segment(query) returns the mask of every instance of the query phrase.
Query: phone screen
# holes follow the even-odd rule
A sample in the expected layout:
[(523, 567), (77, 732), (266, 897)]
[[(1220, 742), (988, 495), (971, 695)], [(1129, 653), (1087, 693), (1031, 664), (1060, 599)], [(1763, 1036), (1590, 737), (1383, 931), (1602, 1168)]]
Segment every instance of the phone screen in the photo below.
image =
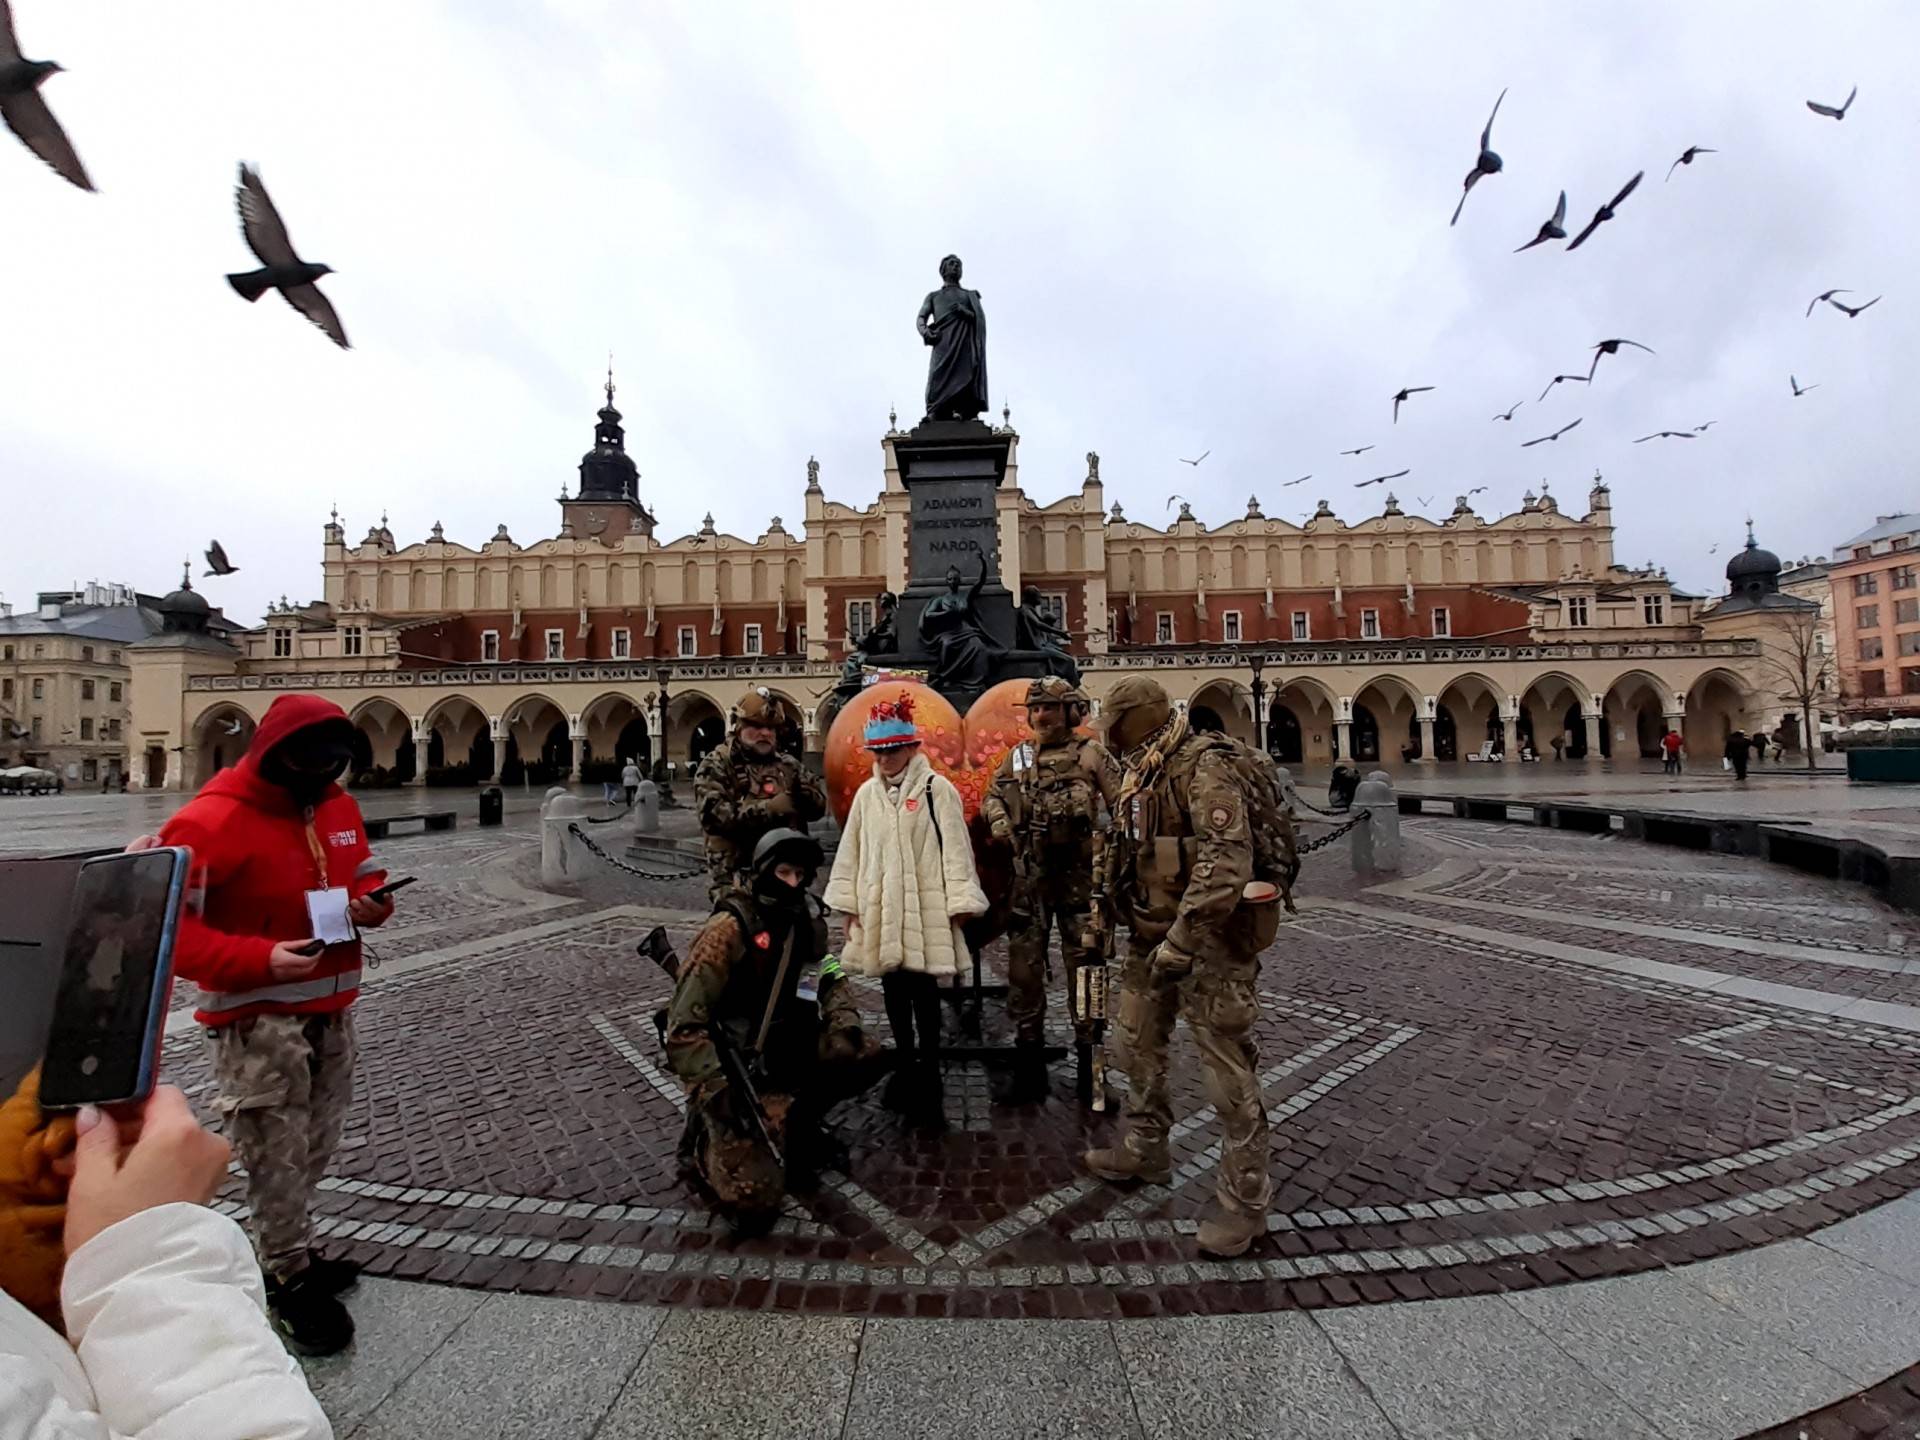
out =
[(146, 1097), (153, 1085), (171, 978), (172, 951), (184, 886), (187, 852), (169, 847), (90, 861), (81, 868), (74, 892), (65, 949), (42, 1068), (40, 1097), (47, 1108), (117, 1103)]

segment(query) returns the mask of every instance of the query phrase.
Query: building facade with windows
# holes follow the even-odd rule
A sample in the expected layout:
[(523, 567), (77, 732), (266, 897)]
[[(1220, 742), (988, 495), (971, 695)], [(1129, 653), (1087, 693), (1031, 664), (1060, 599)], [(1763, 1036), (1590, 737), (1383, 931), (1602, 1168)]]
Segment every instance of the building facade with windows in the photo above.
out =
[[(748, 683), (768, 686), (783, 702), (797, 746), (820, 748), (844, 658), (876, 621), (881, 594), (905, 589), (911, 505), (894, 454), (897, 427), (881, 435), (877, 494), (863, 504), (828, 498), (817, 463), (807, 462), (799, 534), (776, 517), (754, 538), (702, 529), (663, 541), (645, 504), (610, 387), (574, 495), (562, 488), (558, 533), (521, 545), (503, 527), (478, 546), (432, 533), (402, 546), (383, 521), (352, 544), (337, 514), (322, 528), (320, 600), (273, 606), (262, 625), (231, 640), (158, 638), (136, 656), (135, 779), (165, 787), (195, 787), (223, 762), (278, 692), (312, 689), (343, 704), (363, 736), (355, 769), (377, 781), (465, 783), (486, 777), (598, 778), (630, 756), (688, 766), (724, 735), (726, 708)], [(1380, 514), (1348, 523), (1324, 503), (1302, 523), (1268, 517), (1253, 500), (1243, 514), (1209, 527), (1185, 507), (1165, 529), (1133, 520), (1106, 502), (1097, 456), (1050, 501), (1031, 497), (1020, 478), (1018, 435), (1003, 422), (1013, 453), (995, 504), (1001, 580), (1016, 594), (1027, 588), (1073, 637), (1095, 706), (1122, 674), (1151, 670), (1180, 704), (1208, 706), (1235, 735), (1261, 740), (1289, 763), (1462, 760), (1484, 751), (1550, 753), (1555, 735), (1570, 756), (1649, 756), (1669, 724), (1709, 747), (1731, 726), (1767, 723), (1782, 709), (1755, 680), (1761, 640), (1729, 631), (1656, 568), (1615, 564), (1610, 493), (1597, 477), (1579, 517), (1532, 493), (1513, 514), (1482, 518), (1463, 496), (1442, 521), (1405, 514), (1391, 495)]]
[(1889, 715), (1920, 714), (1920, 514), (1880, 516), (1874, 526), (1835, 547), (1829, 567), (1842, 714), (1846, 719), (1883, 718)]

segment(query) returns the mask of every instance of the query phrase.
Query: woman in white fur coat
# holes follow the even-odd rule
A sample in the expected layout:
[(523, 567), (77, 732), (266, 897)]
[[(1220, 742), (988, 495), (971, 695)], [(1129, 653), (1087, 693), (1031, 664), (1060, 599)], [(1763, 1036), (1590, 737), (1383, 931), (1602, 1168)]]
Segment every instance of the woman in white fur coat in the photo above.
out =
[(942, 1017), (938, 983), (971, 963), (961, 923), (986, 912), (989, 903), (978, 881), (962, 800), (954, 784), (934, 771), (920, 748), (910, 694), (876, 705), (865, 726), (865, 743), (874, 756), (875, 771), (856, 793), (839, 842), (825, 896), (826, 904), (841, 915), (847, 935), (840, 959), (851, 972), (879, 976), (896, 1049), (896, 1067), (884, 1103), (936, 1126), (943, 1111), (938, 1055)]

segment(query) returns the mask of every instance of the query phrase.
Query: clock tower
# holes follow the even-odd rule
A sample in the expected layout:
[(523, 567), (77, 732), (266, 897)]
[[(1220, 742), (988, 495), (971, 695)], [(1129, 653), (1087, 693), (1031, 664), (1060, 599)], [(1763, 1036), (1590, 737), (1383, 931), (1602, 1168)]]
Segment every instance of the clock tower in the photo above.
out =
[(562, 498), (563, 530), (579, 537), (596, 536), (612, 546), (628, 534), (651, 536), (656, 519), (639, 500), (637, 491), (638, 469), (632, 458), (626, 453), (620, 412), (614, 406), (615, 387), (610, 366), (605, 387), (606, 405), (598, 412), (594, 447), (580, 460), (578, 493), (572, 498)]

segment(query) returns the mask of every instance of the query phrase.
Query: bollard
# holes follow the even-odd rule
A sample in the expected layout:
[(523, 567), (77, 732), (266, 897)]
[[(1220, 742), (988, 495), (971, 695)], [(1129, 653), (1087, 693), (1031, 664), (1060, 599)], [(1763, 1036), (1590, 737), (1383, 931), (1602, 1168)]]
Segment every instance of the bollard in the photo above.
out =
[(650, 780), (643, 780), (638, 787), (633, 805), (634, 821), (635, 834), (654, 834), (659, 832), (661, 800), (659, 787)]
[(581, 866), (585, 863), (584, 851), (568, 832), (569, 825), (582, 823), (586, 812), (584, 803), (561, 788), (550, 790), (542, 809), (541, 884), (546, 890), (569, 889), (574, 885)]
[(1402, 866), (1398, 803), (1388, 773), (1376, 769), (1358, 784), (1351, 807), (1355, 814), (1366, 813), (1367, 819), (1352, 831), (1352, 860), (1355, 871), (1362, 874), (1398, 873)]
[(1276, 765), (1274, 769), (1275, 778), (1284, 804), (1291, 813), (1298, 815), (1300, 806), (1294, 780), (1288, 767)]

